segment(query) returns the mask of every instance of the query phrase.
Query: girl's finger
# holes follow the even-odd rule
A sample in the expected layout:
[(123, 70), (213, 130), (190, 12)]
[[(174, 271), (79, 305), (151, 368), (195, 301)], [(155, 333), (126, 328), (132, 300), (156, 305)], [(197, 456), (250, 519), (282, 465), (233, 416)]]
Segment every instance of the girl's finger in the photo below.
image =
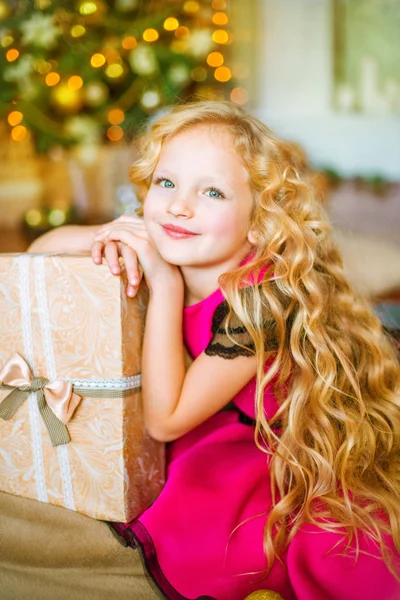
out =
[(121, 271), (119, 260), (119, 256), (118, 245), (113, 241), (108, 241), (105, 245), (104, 253), (107, 263), (112, 274), (116, 275), (120, 275)]
[(92, 246), (91, 251), (91, 253), (92, 259), (95, 264), (102, 264), (102, 259), (104, 250), (104, 246), (103, 242), (99, 241), (95, 241)]
[(122, 245), (121, 250), (121, 254), (123, 258), (124, 262), (129, 285), (136, 288), (139, 286), (141, 278), (137, 254), (133, 249), (125, 245)]

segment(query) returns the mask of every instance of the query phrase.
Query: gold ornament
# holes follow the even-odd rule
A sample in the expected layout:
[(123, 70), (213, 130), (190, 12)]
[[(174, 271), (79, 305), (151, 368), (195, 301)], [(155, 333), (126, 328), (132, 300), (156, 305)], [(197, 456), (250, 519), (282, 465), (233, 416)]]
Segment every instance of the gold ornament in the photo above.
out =
[(73, 114), (79, 111), (83, 103), (83, 97), (82, 90), (75, 90), (70, 88), (66, 82), (64, 82), (53, 88), (51, 92), (51, 101), (56, 110), (65, 114)]
[(247, 596), (244, 600), (284, 600), (280, 594), (274, 591), (270, 590), (259, 590), (254, 592)]

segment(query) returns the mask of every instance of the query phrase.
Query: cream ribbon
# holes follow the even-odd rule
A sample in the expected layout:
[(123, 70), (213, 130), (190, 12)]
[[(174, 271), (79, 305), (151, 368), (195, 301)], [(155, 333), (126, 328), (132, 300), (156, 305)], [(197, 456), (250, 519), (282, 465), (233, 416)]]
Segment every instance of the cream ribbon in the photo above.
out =
[(9, 420), (31, 393), (35, 392), (37, 396), (38, 407), (54, 446), (67, 443), (71, 440), (66, 426), (81, 400), (80, 396), (73, 392), (72, 383), (61, 380), (56, 380), (49, 382), (46, 378), (33, 376), (25, 360), (19, 354), (14, 353), (0, 371), (0, 388), (5, 389), (10, 389), (10, 393), (5, 397), (0, 405), (0, 419)]

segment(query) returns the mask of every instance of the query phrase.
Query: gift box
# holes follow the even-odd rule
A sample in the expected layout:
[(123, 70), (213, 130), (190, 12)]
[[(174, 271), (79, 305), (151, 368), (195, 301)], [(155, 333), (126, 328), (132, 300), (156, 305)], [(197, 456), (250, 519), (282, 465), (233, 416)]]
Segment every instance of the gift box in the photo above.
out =
[(102, 520), (127, 522), (139, 514), (156, 499), (164, 483), (165, 446), (150, 438), (144, 428), (140, 382), (140, 363), (146, 300), (145, 285), (135, 299), (126, 298), (123, 278), (112, 276), (106, 265), (95, 266), (90, 257), (63, 255), (2, 254), (0, 261), (0, 490), (65, 507)]

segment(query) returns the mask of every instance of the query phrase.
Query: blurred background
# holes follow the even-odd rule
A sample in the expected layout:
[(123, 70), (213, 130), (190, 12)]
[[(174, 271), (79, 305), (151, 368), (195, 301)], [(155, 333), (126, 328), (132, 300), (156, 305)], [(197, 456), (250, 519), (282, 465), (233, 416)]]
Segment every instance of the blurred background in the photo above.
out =
[(376, 296), (400, 294), (400, 0), (108, 0), (0, 0), (0, 252), (25, 251), (30, 241), (48, 229), (68, 223), (99, 223), (135, 209), (135, 194), (126, 174), (135, 151), (132, 141), (148, 122), (178, 101), (190, 98), (227, 98), (255, 114), (280, 136), (294, 143), (300, 158), (318, 173), (317, 181), (347, 263), (361, 290)]

